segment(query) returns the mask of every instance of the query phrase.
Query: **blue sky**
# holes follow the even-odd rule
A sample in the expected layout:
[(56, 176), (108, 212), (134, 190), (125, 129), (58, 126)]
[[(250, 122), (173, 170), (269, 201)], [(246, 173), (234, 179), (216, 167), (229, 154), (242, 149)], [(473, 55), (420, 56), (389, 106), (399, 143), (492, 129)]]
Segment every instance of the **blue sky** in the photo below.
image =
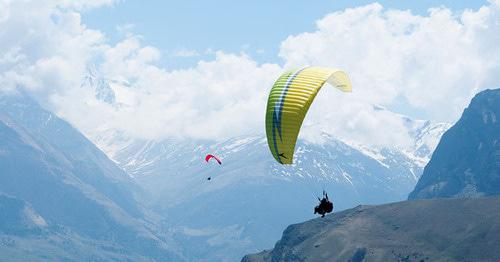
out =
[[(208, 57), (204, 55), (207, 49), (238, 53), (243, 51), (259, 62), (267, 62), (280, 63), (278, 55), (280, 43), (291, 35), (315, 30), (315, 21), (330, 13), (368, 4), (374, 2), (369, 0), (355, 1), (340, 0), (318, 1), (290, 1), (282, 0), (268, 1), (264, 0), (248, 1), (237, 1), (225, 0), (203, 1), (186, 0), (182, 1), (137, 1), (125, 0), (111, 7), (107, 6), (91, 10), (83, 14), (83, 21), (88, 27), (98, 29), (106, 33), (111, 42), (121, 41), (124, 32), (117, 29), (129, 25), (134, 25), (129, 30), (144, 37), (144, 42), (161, 50), (163, 57), (161, 61), (162, 66), (171, 69), (191, 66), (201, 59)], [(386, 8), (404, 10), (409, 9), (415, 14), (426, 15), (429, 8), (443, 6), (455, 11), (461, 11), (465, 9), (476, 9), (488, 2), (481, 0), (419, 0), (417, 1), (377, 1)], [(185, 51), (196, 51), (202, 56), (191, 56)], [(174, 55), (182, 51), (186, 56), (181, 57)]]

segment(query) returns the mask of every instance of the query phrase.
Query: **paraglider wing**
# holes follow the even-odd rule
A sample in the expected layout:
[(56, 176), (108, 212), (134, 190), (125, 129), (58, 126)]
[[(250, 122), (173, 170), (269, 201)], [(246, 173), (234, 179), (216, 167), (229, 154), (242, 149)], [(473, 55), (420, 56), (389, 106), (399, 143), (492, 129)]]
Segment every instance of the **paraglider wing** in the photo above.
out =
[(217, 157), (213, 155), (209, 154), (207, 155), (206, 155), (205, 159), (207, 163), (210, 159), (215, 159), (220, 166), (222, 164), (221, 160)]
[(274, 84), (270, 92), (267, 105), (266, 116), (266, 131), (268, 144), (271, 152), (275, 159), (281, 164), (292, 164), (295, 145), (304, 118), (317, 93), (326, 82), (339, 89), (344, 92), (351, 92), (352, 89), (350, 81), (346, 73), (340, 70), (320, 67), (309, 67), (293, 71), (288, 71), (281, 75)]

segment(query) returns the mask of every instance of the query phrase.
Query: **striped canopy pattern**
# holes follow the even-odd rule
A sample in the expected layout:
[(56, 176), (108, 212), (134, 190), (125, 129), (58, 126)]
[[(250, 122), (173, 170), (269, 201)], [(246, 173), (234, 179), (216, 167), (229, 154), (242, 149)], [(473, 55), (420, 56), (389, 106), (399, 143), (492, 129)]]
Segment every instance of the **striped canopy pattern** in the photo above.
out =
[(268, 144), (271, 152), (275, 159), (281, 164), (292, 164), (295, 146), (302, 123), (309, 108), (318, 92), (325, 83), (328, 83), (344, 92), (351, 92), (352, 89), (350, 81), (346, 73), (340, 70), (321, 67), (308, 67), (301, 69), (288, 71), (282, 74), (274, 84), (270, 92), (267, 105), (266, 116), (266, 131)]

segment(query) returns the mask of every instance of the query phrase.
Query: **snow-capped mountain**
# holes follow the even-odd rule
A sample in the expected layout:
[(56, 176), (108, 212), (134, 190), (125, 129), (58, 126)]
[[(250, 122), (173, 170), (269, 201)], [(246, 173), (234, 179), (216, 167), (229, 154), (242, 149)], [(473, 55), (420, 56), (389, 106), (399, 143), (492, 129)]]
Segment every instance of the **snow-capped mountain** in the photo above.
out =
[[(161, 141), (130, 140), (118, 132), (104, 133), (93, 139), (114, 161), (136, 179), (143, 188), (151, 194), (153, 207), (168, 218), (164, 228), (172, 231), (194, 261), (203, 258), (210, 261), (237, 260), (243, 253), (270, 247), (278, 238), (286, 225), (314, 217), (311, 211), (323, 189), (329, 192), (337, 211), (361, 204), (376, 204), (404, 200), (415, 184), (447, 124), (433, 124), (427, 121), (412, 121), (410, 131), (416, 142), (407, 148), (401, 149), (379, 147), (375, 148), (341, 141), (325, 133), (321, 145), (299, 139), (295, 155), (295, 164), (288, 166), (278, 165), (270, 155), (265, 135), (242, 136), (219, 142), (203, 140), (180, 140), (168, 139)], [(211, 152), (222, 159), (222, 166), (206, 163), (203, 156)], [(211, 175), (212, 181), (206, 180)]]
[[(123, 132), (112, 130), (91, 136), (92, 141), (141, 185), (144, 190), (150, 194), (151, 206), (165, 217), (164, 228), (174, 234), (176, 239), (182, 243), (187, 257), (193, 260), (222, 261), (239, 260), (243, 254), (272, 246), (287, 225), (314, 217), (311, 211), (323, 189), (329, 192), (337, 211), (361, 204), (376, 204), (404, 200), (415, 185), (441, 136), (449, 125), (414, 119), (393, 113), (379, 106), (376, 110), (384, 110), (402, 123), (412, 141), (409, 146), (403, 148), (377, 147), (361, 144), (354, 141), (342, 141), (324, 132), (320, 143), (313, 143), (300, 138), (296, 148), (294, 165), (283, 166), (276, 163), (270, 154), (265, 136), (260, 134), (235, 137), (224, 141), (185, 139), (145, 140), (131, 139)], [(223, 162), (222, 166), (204, 162), (204, 156), (209, 153), (219, 156)], [(118, 98), (127, 88), (110, 82), (111, 89), (115, 90)]]
[(409, 132), (413, 140), (413, 142), (410, 147), (401, 150), (405, 152), (415, 160), (422, 168), (426, 165), (430, 159), (434, 150), (439, 142), (441, 137), (446, 130), (452, 126), (448, 123), (431, 123), (430, 121), (418, 120), (414, 120), (407, 118), (405, 118), (408, 123), (412, 123), (410, 126)]
[(96, 99), (109, 104), (115, 104), (116, 100), (115, 94), (108, 81), (102, 76), (99, 73), (94, 67), (89, 67), (80, 87), (87, 89), (92, 89), (95, 93)]
[[(500, 125), (497, 119), (500, 114), (500, 89), (481, 91), (475, 96), (458, 121), (443, 134), (414, 190), (408, 197), (413, 200), (426, 199), (425, 201), (408, 201), (376, 206), (362, 206), (329, 215), (323, 219), (316, 219), (292, 225), (287, 228), (273, 249), (247, 256), (241, 261), (373, 261), (427, 261), (452, 260), (460, 261), (471, 260), (498, 261), (499, 254), (495, 247), (499, 234), (492, 233), (499, 218), (491, 217), (500, 214), (500, 142)], [(426, 150), (418, 150), (433, 140), (423, 134), (436, 134), (441, 127), (426, 124), (420, 128), (415, 137), (416, 154), (425, 154)], [(447, 248), (435, 248), (443, 245)]]
[(88, 67), (81, 84), (80, 87), (88, 90), (92, 90), (96, 99), (101, 102), (117, 107), (121, 108), (130, 106), (136, 103), (133, 92), (131, 88), (131, 84), (124, 80), (109, 79), (104, 76), (97, 70), (93, 67)]

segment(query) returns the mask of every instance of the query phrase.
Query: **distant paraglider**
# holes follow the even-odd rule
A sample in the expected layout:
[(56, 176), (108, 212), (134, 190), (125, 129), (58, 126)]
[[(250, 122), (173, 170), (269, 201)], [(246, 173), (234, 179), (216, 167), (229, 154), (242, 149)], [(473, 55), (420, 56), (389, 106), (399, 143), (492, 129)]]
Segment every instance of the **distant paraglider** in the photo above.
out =
[(209, 162), (210, 159), (214, 159), (220, 166), (222, 164), (221, 160), (217, 157), (211, 154), (207, 154), (209, 155), (206, 155), (205, 160), (207, 162)]
[(295, 145), (301, 126), (307, 112), (315, 97), (321, 88), (326, 82), (339, 89), (344, 92), (351, 92), (352, 89), (350, 81), (346, 73), (340, 70), (320, 67), (307, 67), (302, 69), (288, 71), (282, 74), (276, 81), (271, 89), (268, 100), (266, 114), (266, 131), (268, 144), (271, 152), (275, 159), (281, 164), (292, 164)]
[[(211, 159), (214, 159), (220, 166), (222, 163), (222, 161), (217, 157), (211, 154), (207, 154), (205, 157), (205, 161), (208, 163)], [(211, 180), (211, 176), (210, 175), (207, 179), (207, 180)]]

